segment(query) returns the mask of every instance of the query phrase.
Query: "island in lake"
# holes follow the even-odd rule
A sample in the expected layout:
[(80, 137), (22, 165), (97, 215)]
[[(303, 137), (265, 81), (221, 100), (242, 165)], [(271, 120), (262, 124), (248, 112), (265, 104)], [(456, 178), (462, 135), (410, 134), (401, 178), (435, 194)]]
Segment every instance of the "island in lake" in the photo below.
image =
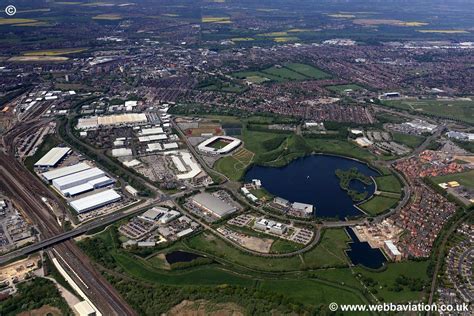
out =
[(359, 181), (365, 185), (369, 185), (373, 182), (370, 177), (362, 173), (355, 167), (348, 170), (337, 169), (335, 172), (336, 176), (340, 179), (340, 187), (347, 192), (347, 193), (351, 198), (354, 202), (359, 202), (365, 200), (369, 194), (368, 191), (360, 191), (353, 187), (354, 184)]

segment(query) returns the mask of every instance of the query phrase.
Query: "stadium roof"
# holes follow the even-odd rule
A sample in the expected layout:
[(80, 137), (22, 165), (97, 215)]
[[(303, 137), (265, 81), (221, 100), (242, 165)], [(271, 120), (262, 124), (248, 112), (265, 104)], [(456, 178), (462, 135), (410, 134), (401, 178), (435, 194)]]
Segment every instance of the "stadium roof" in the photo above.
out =
[(56, 165), (64, 156), (70, 152), (71, 148), (67, 147), (56, 147), (54, 148), (53, 148), (47, 153), (39, 160), (35, 163), (35, 166), (39, 166), (52, 167)]

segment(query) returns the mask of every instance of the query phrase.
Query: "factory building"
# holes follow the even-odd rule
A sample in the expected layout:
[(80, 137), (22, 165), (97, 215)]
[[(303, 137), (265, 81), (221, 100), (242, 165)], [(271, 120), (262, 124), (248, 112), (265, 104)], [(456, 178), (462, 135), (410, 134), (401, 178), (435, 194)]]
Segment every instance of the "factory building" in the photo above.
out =
[(71, 148), (67, 147), (56, 147), (54, 148), (53, 148), (34, 164), (35, 167), (53, 167), (57, 165), (71, 150)]
[(112, 149), (111, 153), (113, 157), (117, 157), (132, 156), (133, 154), (131, 149), (127, 148), (115, 148), (117, 149)]
[(200, 209), (204, 211), (209, 212), (220, 218), (235, 212), (237, 208), (208, 193), (200, 193), (194, 196), (193, 196), (191, 200), (193, 204), (200, 208)]
[(69, 202), (69, 205), (79, 214), (87, 212), (104, 206), (115, 202), (120, 200), (121, 197), (115, 190), (112, 189), (104, 191), (91, 195)]
[(105, 173), (100, 169), (95, 167), (90, 169), (86, 170), (60, 178), (54, 179), (52, 183), (55, 188), (60, 191), (80, 185), (85, 184), (93, 180), (105, 177)]
[(91, 169), (91, 168), (92, 167), (85, 163), (80, 163), (73, 165), (56, 169), (42, 173), (41, 175), (46, 181), (50, 182), (54, 180), (55, 179), (59, 178), (73, 174), (86, 170)]

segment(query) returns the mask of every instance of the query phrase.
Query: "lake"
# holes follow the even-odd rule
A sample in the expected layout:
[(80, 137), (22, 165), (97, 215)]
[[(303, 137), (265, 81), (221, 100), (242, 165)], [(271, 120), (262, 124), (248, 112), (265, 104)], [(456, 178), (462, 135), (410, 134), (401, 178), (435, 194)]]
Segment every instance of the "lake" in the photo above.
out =
[(165, 255), (166, 261), (170, 264), (178, 263), (183, 262), (190, 262), (198, 258), (202, 257), (202, 256), (192, 253), (181, 251), (175, 251), (168, 253)]
[[(315, 209), (315, 216), (320, 217), (336, 217), (340, 219), (344, 219), (348, 216), (355, 216), (364, 214), (354, 206), (354, 203), (347, 193), (347, 192), (340, 188), (339, 180), (335, 173), (336, 169), (341, 169), (346, 170), (355, 167), (362, 173), (368, 176), (376, 176), (379, 174), (366, 164), (355, 160), (337, 156), (327, 155), (312, 155), (294, 160), (284, 167), (274, 167), (254, 166), (249, 169), (245, 176), (245, 181), (249, 182), (253, 179), (260, 179), (264, 188), (273, 195), (289, 200), (291, 202), (300, 202), (314, 205)], [(350, 188), (359, 191), (366, 191), (369, 193), (367, 198), (374, 194), (375, 188), (375, 184), (366, 185), (358, 181), (351, 181)]]
[(381, 268), (387, 260), (381, 250), (377, 249), (371, 248), (368, 242), (361, 242), (351, 228), (347, 228), (346, 231), (353, 241), (349, 243), (350, 248), (346, 252), (352, 263), (355, 265), (361, 264), (362, 265), (369, 268), (376, 269)]

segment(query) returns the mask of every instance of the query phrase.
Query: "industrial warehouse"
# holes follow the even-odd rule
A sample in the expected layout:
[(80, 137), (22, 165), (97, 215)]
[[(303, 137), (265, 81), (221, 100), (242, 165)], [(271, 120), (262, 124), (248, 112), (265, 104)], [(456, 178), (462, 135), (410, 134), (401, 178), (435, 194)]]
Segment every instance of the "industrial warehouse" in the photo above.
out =
[(229, 195), (224, 191), (218, 191), (213, 194), (205, 193), (200, 193), (193, 196), (186, 205), (188, 208), (198, 215), (205, 218), (207, 221), (211, 222), (226, 216), (235, 212), (237, 209)]
[(50, 151), (34, 164), (35, 167), (53, 167), (57, 165), (65, 156), (71, 152), (71, 148), (67, 147), (55, 147), (50, 150)]
[(91, 161), (84, 161), (68, 147), (56, 147), (51, 150), (35, 164), (38, 175), (56, 191), (64, 197), (73, 210), (80, 214), (99, 209), (112, 203), (122, 200), (122, 196), (115, 191), (111, 187), (115, 184), (116, 180), (97, 167)]
[(104, 191), (91, 195), (69, 202), (69, 205), (79, 214), (90, 211), (109, 204), (119, 201), (121, 197), (114, 189), (110, 189), (105, 191)]

